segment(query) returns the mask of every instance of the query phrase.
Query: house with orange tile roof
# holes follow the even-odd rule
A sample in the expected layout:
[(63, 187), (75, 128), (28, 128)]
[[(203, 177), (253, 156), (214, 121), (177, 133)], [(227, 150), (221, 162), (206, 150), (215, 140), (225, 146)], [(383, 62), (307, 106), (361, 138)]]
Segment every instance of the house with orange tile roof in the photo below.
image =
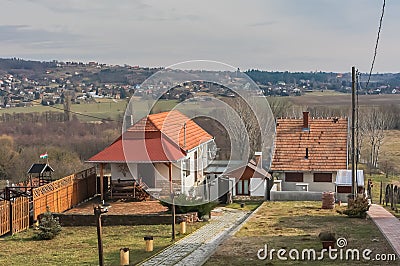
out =
[(303, 119), (283, 118), (277, 119), (276, 128), (275, 149), (270, 170), (277, 179), (276, 183), (279, 183), (282, 191), (306, 191), (313, 192), (336, 191), (335, 185), (337, 172), (348, 168), (348, 118), (310, 118), (309, 112), (303, 112)]
[(90, 158), (87, 162), (99, 164), (101, 174), (105, 164), (111, 164), (111, 183), (120, 180), (131, 180), (144, 185), (147, 191), (163, 195), (169, 195), (171, 191), (186, 194), (195, 193), (196, 189), (205, 182), (203, 169), (208, 163), (210, 151), (214, 143), (214, 138), (192, 120), (178, 111), (171, 111), (155, 114), (151, 114), (138, 121), (124, 132), (120, 137), (99, 153)]

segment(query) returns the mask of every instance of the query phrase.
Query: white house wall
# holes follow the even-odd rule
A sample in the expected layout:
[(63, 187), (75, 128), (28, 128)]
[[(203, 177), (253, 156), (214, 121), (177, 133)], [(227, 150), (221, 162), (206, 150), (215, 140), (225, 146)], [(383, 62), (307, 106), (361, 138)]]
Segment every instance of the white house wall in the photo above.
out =
[(129, 168), (125, 165), (127, 164), (115, 163), (111, 163), (111, 176), (112, 180), (125, 179), (131, 179), (135, 178), (132, 176), (137, 176), (137, 165), (135, 164), (129, 164)]
[[(207, 165), (208, 161), (208, 152), (207, 154), (208, 144), (203, 144), (188, 152), (187, 156), (190, 162), (190, 173), (187, 177), (183, 167), (182, 162), (174, 163), (172, 167), (172, 177), (174, 181), (174, 184), (179, 184), (181, 185), (180, 189), (181, 193), (189, 194), (189, 191), (195, 186), (202, 183), (204, 179), (204, 175), (203, 170)], [(133, 179), (137, 177), (138, 173), (138, 169), (137, 164), (129, 164), (129, 169), (126, 167), (122, 167), (123, 164), (111, 163), (111, 168), (112, 180), (123, 179)], [(155, 171), (156, 187), (160, 187), (163, 182), (168, 182), (169, 176), (169, 170), (168, 163), (154, 163)], [(194, 154), (196, 150), (198, 152), (197, 156), (198, 164), (198, 184), (195, 183), (195, 169)], [(175, 190), (178, 190), (177, 185), (174, 185)]]
[(233, 191), (233, 196), (236, 196), (236, 188), (235, 190), (236, 184), (236, 179), (234, 178), (229, 178), (229, 190), (232, 191)]
[(315, 182), (313, 181), (314, 177), (313, 172), (307, 172), (303, 173), (303, 182), (285, 182), (285, 178), (284, 180), (285, 175), (283, 174), (279, 175), (282, 179), (282, 190), (285, 191), (296, 191), (296, 184), (299, 183), (304, 183), (308, 184), (308, 191), (317, 192), (331, 191), (335, 192), (335, 186), (334, 182), (336, 179), (336, 172), (332, 173), (332, 182)]
[(250, 181), (250, 196), (264, 197), (265, 196), (266, 186), (266, 180), (259, 178), (251, 178)]

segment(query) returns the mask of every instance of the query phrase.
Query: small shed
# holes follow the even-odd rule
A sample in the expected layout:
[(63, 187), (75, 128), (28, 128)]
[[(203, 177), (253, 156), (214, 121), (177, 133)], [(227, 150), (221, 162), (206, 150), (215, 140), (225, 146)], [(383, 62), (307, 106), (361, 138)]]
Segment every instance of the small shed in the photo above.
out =
[(252, 196), (265, 196), (267, 187), (267, 180), (271, 180), (271, 175), (264, 169), (258, 166), (254, 160), (251, 160), (246, 166), (240, 167), (231, 171), (224, 175), (235, 178), (237, 180), (235, 192), (235, 195)]
[(36, 178), (38, 181), (38, 185), (40, 186), (44, 185), (53, 181), (52, 176), (52, 172), (54, 172), (54, 170), (49, 164), (45, 163), (34, 163), (30, 168), (27, 173), (29, 174), (29, 178), (32, 186), (32, 180)]
[[(352, 171), (350, 170), (338, 170), (337, 172), (335, 185), (336, 185), (337, 198), (343, 201), (347, 201), (347, 195), (352, 193)], [(364, 174), (363, 170), (357, 170), (356, 176), (357, 180), (357, 189), (358, 193), (363, 193), (364, 187)]]

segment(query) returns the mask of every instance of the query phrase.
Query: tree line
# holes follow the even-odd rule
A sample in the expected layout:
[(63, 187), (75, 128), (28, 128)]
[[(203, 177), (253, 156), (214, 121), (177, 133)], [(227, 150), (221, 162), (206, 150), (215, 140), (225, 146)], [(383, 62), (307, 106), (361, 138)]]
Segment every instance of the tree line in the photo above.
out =
[(121, 131), (121, 125), (116, 122), (84, 123), (75, 118), (68, 122), (52, 122), (12, 121), (0, 123), (0, 166), (0, 179), (7, 179), (13, 181), (19, 181), (24, 180), (27, 176), (26, 172), (33, 163), (44, 162), (38, 158), (40, 154), (47, 152), (49, 156), (49, 164), (55, 169), (54, 177), (59, 178), (81, 170), (86, 167), (85, 160), (86, 160), (106, 147), (120, 135)]

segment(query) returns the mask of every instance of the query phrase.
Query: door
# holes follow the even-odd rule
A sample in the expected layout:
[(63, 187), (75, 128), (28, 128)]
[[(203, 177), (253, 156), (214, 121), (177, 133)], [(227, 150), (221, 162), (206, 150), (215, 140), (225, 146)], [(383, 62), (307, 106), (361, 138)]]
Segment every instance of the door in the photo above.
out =
[(140, 163), (142, 164), (138, 164), (138, 178), (143, 182), (150, 188), (155, 188), (156, 184), (155, 183), (155, 174), (154, 167), (152, 163)]
[(237, 184), (236, 185), (236, 195), (247, 195), (251, 194), (249, 193), (250, 189), (249, 188), (250, 183), (249, 181), (251, 180), (239, 180)]

